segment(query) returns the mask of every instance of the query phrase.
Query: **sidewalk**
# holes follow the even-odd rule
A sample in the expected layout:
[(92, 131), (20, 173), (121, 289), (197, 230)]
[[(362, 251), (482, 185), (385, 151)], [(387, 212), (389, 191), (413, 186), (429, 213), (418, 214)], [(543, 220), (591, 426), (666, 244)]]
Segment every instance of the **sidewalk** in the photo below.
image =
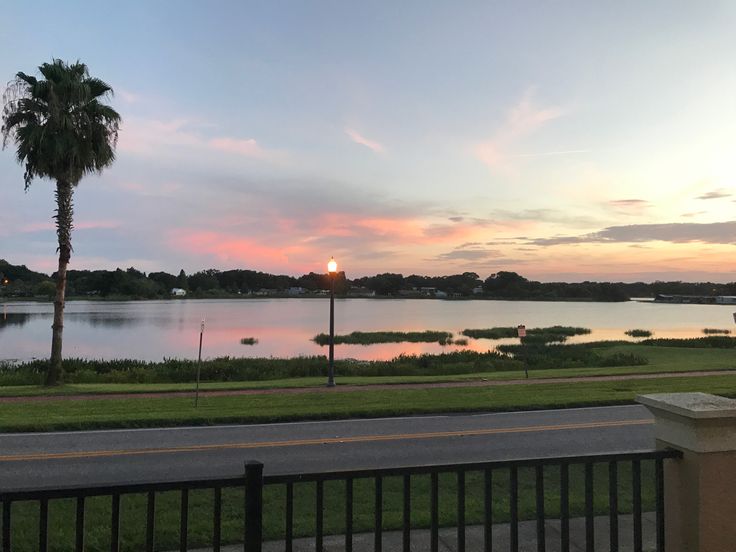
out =
[[(519, 522), (519, 552), (536, 552), (536, 520)], [(629, 515), (620, 515), (618, 519), (619, 525), (619, 552), (633, 552), (633, 517)], [(570, 552), (585, 552), (585, 518), (575, 518), (570, 520)], [(595, 552), (609, 552), (609, 521), (607, 516), (597, 516), (595, 520)], [(651, 512), (643, 514), (643, 550), (654, 550), (656, 533), (655, 514)], [(510, 551), (509, 540), (509, 524), (493, 524), (493, 552), (506, 552)], [(466, 552), (482, 552), (484, 548), (484, 535), (482, 526), (468, 526), (466, 530)], [(560, 520), (546, 520), (546, 552), (560, 552)], [(439, 552), (457, 552), (457, 532), (455, 528), (447, 528), (439, 530)], [(430, 550), (430, 530), (413, 530), (411, 540), (411, 551), (416, 552), (424, 552)], [(374, 552), (374, 536), (371, 532), (353, 535), (353, 552)], [(402, 552), (402, 533), (398, 531), (390, 531), (383, 534), (383, 552)], [(334, 552), (345, 551), (343, 535), (325, 537), (323, 550), (318, 552)], [(314, 538), (294, 539), (293, 552), (316, 552)], [(286, 549), (284, 541), (272, 541), (264, 543), (263, 552), (282, 552)], [(242, 552), (242, 545), (232, 545), (221, 548), (223, 552)], [(200, 549), (192, 552), (211, 552), (211, 549)]]

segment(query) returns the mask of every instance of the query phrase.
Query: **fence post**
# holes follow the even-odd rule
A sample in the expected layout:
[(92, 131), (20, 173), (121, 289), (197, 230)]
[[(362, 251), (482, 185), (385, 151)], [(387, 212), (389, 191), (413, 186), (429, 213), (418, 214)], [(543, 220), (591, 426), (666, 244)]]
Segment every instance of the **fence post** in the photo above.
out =
[(257, 461), (245, 461), (245, 500), (244, 549), (245, 552), (261, 552), (262, 548), (262, 529), (263, 507), (263, 464)]
[(733, 475), (736, 471), (736, 400), (703, 393), (675, 393), (638, 396), (636, 401), (646, 406), (655, 417), (655, 433), (658, 448), (675, 448), (683, 453), (682, 460), (665, 462), (662, 478), (664, 495), (665, 539), (667, 552), (722, 552), (733, 549), (736, 541), (736, 479)]

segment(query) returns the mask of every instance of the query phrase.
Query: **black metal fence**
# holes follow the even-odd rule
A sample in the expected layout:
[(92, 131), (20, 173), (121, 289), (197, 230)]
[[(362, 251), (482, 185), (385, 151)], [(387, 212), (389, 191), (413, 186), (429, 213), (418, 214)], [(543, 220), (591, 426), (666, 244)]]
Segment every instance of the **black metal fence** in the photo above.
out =
[[(239, 488), (244, 491), (242, 500), (243, 530), (242, 539), (228, 539), (242, 542), (245, 552), (261, 552), (264, 536), (264, 489), (275, 485), (283, 488), (282, 542), (285, 552), (292, 552), (295, 535), (295, 486), (306, 484), (313, 488), (313, 529), (307, 532), (313, 536), (316, 550), (322, 551), (325, 535), (325, 484), (340, 481), (343, 520), (340, 526), (346, 552), (352, 552), (354, 541), (354, 510), (356, 481), (372, 480), (373, 494), (372, 520), (373, 549), (382, 552), (385, 521), (384, 482), (400, 480), (399, 493), (392, 492), (393, 508), (399, 511), (402, 548), (409, 552), (413, 536), (412, 512), (419, 506), (429, 508), (428, 524), (430, 551), (439, 550), (439, 529), (448, 522), (441, 519), (440, 477), (455, 479), (453, 502), (456, 508), (451, 525), (457, 528), (457, 551), (466, 551), (467, 499), (467, 476), (481, 487), (475, 490), (482, 504), (483, 551), (490, 552), (493, 548), (494, 504), (499, 501), (508, 506), (504, 521), (508, 523), (509, 551), (519, 551), (520, 472), (533, 493), (531, 518), (536, 520), (536, 547), (539, 552), (546, 552), (546, 519), (550, 519), (549, 504), (553, 493), (560, 534), (559, 551), (570, 552), (570, 516), (581, 514), (584, 518), (586, 551), (595, 551), (595, 530), (596, 502), (607, 501), (609, 550), (619, 550), (620, 491), (627, 487), (626, 501), (633, 519), (631, 540), (634, 551), (642, 551), (643, 539), (642, 464), (653, 463), (653, 481), (644, 481), (646, 487), (653, 489), (653, 505), (656, 517), (656, 550), (665, 551), (663, 462), (682, 456), (678, 451), (666, 450), (634, 453), (534, 459), (281, 475), (263, 475), (263, 464), (246, 461), (244, 477), (106, 486), (19, 490), (0, 490), (2, 509), (2, 552), (17, 550), (13, 528), (14, 505), (30, 501), (38, 502), (38, 540), (29, 547), (44, 552), (49, 550), (49, 504), (54, 501), (73, 499), (73, 541), (66, 545), (54, 541), (55, 549), (81, 551), (90, 549), (85, 545), (87, 502), (91, 497), (110, 497), (109, 544), (111, 552), (121, 552), (121, 496), (138, 494), (145, 495), (145, 527), (137, 528), (144, 537), (142, 548), (149, 552), (155, 551), (157, 494), (171, 492), (179, 493), (179, 551), (189, 551), (190, 492), (204, 490), (211, 494), (211, 538), (206, 545), (219, 552), (222, 545), (223, 489)], [(583, 512), (571, 511), (571, 473), (573, 469), (582, 471)], [(411, 492), (414, 479), (429, 477), (429, 503), (419, 504)], [(493, 477), (500, 472), (504, 474), (505, 487), (501, 497)], [(603, 469), (606, 473), (607, 489), (595, 484), (596, 476)], [(29, 548), (27, 531), (22, 535), (24, 548)], [(627, 481), (621, 479), (621, 466), (625, 466)]]

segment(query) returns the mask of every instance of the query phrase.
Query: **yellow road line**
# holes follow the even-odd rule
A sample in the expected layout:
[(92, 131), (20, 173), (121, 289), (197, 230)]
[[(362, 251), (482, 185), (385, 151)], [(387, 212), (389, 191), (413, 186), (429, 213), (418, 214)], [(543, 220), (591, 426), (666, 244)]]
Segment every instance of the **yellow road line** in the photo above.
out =
[(232, 449), (248, 449), (352, 443), (411, 440), (518, 433), (589, 429), (653, 424), (652, 420), (646, 419), (627, 420), (562, 424), (556, 425), (523, 426), (518, 427), (419, 433), (407, 434), (367, 435), (361, 436), (254, 442), (195, 445), (165, 448), (151, 448), (87, 451), (10, 455), (0, 456), (0, 462), (6, 462), (63, 459), (73, 459), (177, 453), (184, 452), (195, 452)]

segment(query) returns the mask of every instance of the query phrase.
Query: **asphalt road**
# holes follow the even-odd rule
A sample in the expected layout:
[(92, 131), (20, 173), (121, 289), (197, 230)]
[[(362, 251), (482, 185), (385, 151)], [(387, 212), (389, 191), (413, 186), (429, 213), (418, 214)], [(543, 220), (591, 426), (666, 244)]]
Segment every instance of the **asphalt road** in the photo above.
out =
[(7, 490), (55, 486), (105, 484), (171, 480), (202, 477), (224, 477), (242, 474), (244, 461), (251, 459), (263, 462), (267, 474), (478, 461), (598, 453), (623, 452), (650, 449), (654, 446), (653, 420), (643, 406), (618, 406), (529, 412), (434, 416), (253, 425), (23, 434), (0, 434), (0, 489)]

